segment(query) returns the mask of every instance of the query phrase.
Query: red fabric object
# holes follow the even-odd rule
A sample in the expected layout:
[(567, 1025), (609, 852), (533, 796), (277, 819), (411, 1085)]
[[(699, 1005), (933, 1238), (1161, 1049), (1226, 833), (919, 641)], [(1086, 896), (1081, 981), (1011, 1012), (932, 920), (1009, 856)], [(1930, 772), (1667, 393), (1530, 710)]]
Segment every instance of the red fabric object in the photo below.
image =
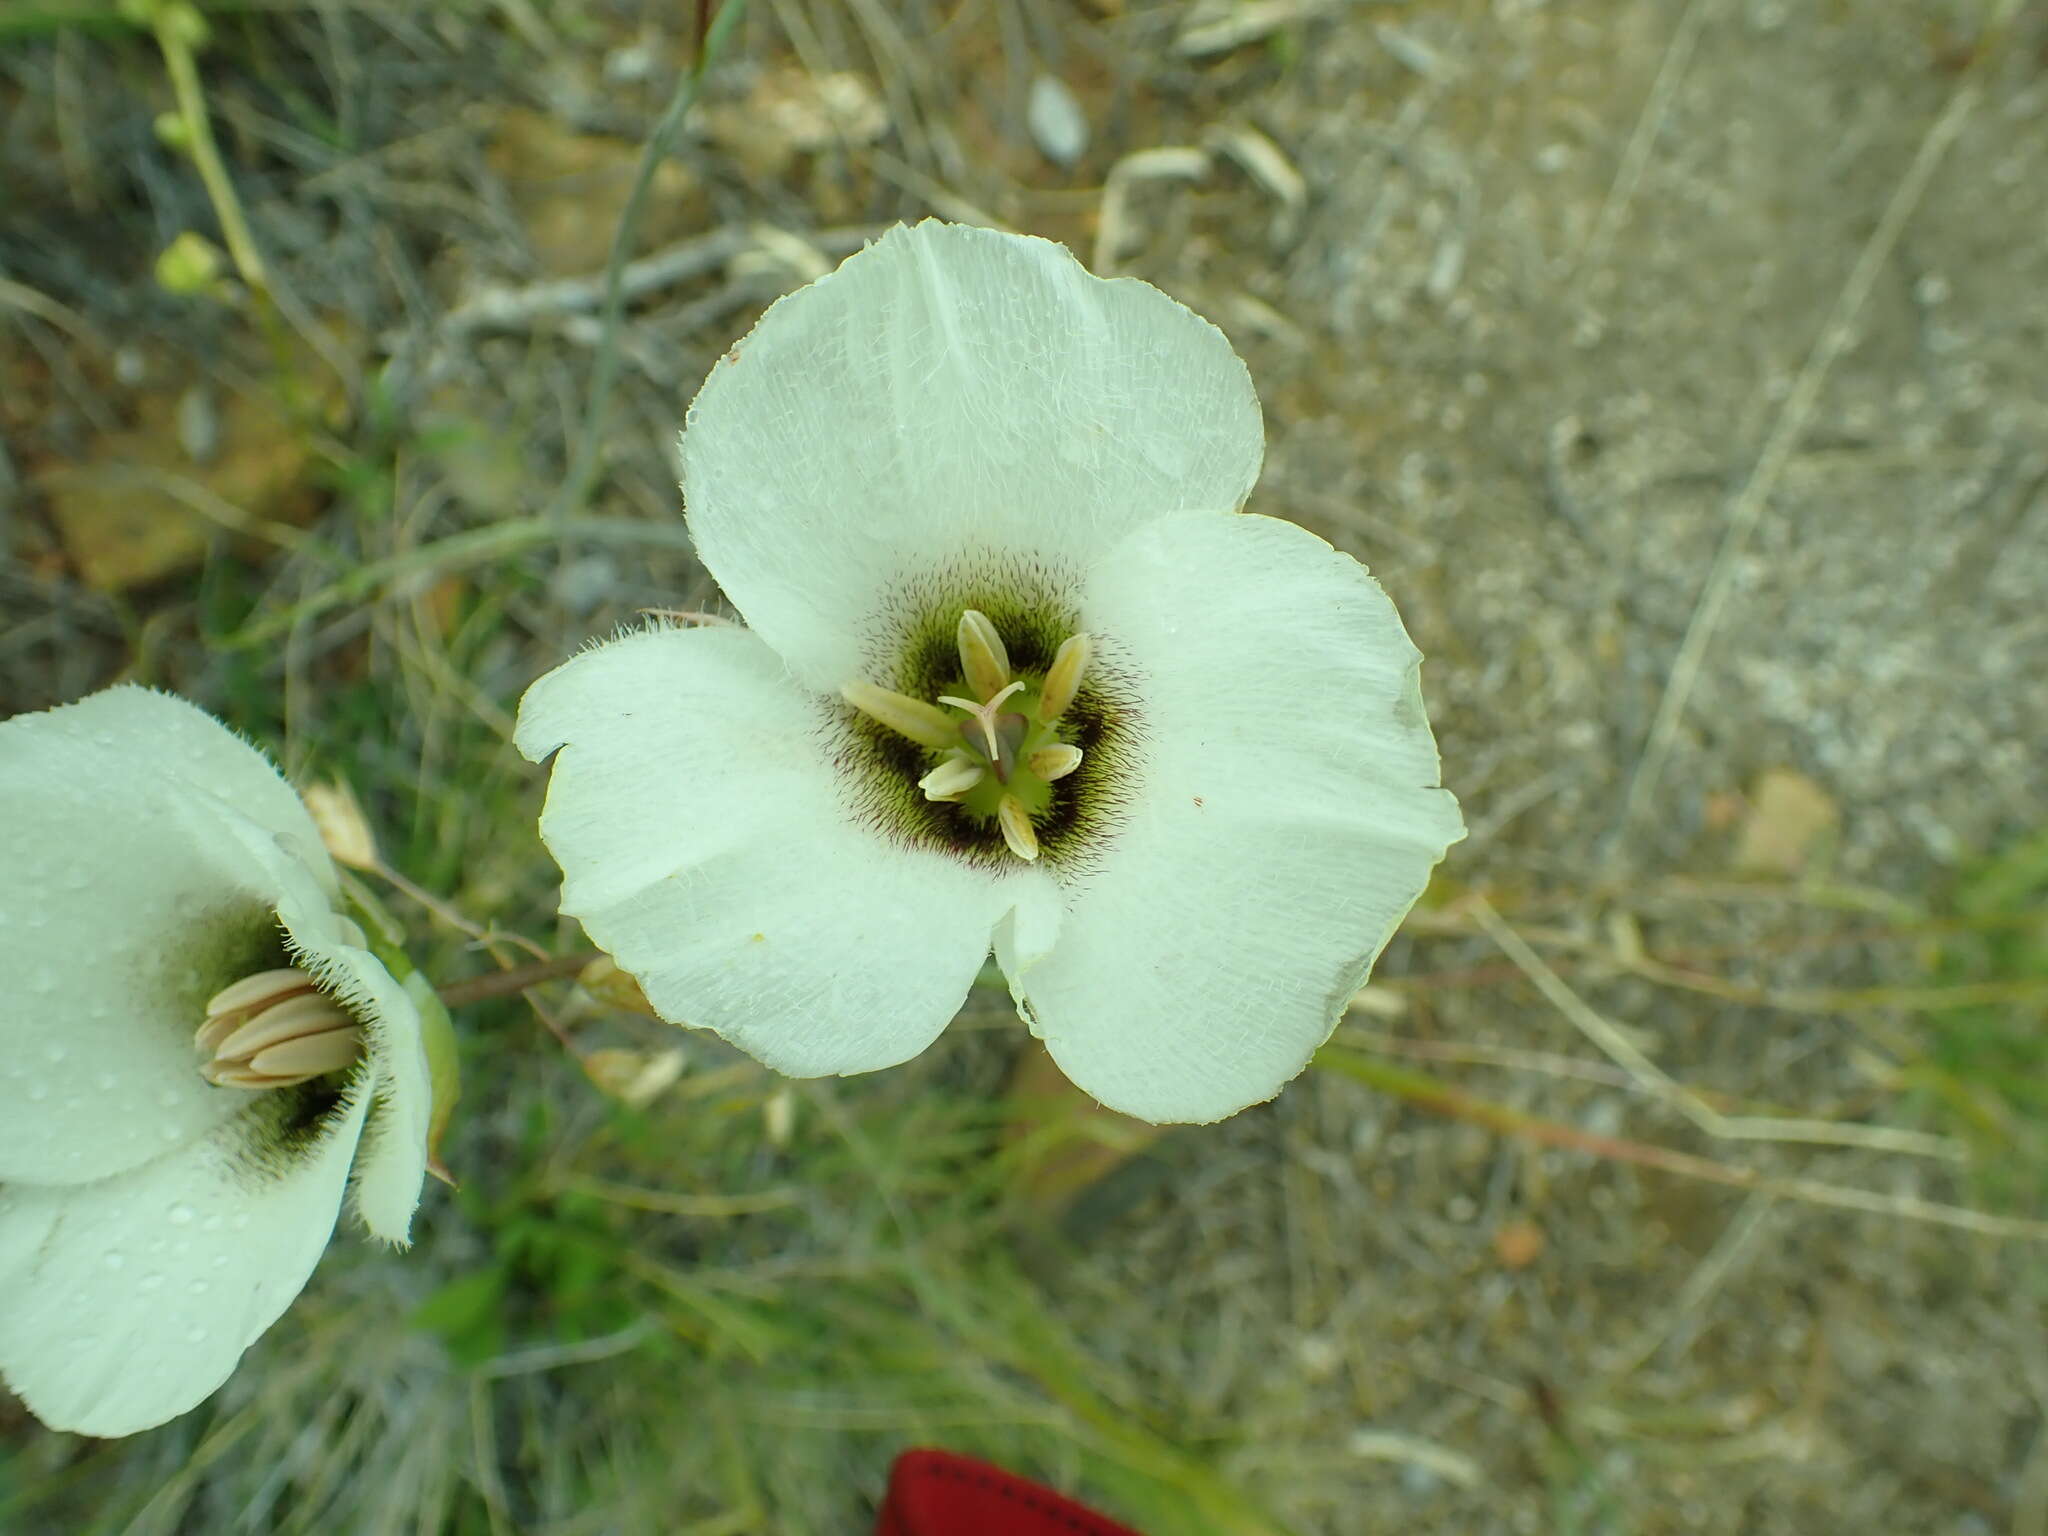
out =
[(1046, 1488), (978, 1460), (935, 1449), (921, 1448), (903, 1452), (892, 1466), (888, 1495), (876, 1525), (876, 1536), (1140, 1536), (1136, 1532)]

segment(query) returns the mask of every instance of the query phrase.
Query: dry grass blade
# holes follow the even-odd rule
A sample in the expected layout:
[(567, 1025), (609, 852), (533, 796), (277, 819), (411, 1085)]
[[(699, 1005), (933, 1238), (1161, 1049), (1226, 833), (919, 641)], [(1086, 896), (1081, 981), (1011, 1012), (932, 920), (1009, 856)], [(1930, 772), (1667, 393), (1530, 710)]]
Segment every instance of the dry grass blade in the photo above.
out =
[(1582, 1034), (1628, 1073), (1640, 1089), (1672, 1107), (1704, 1133), (1717, 1139), (1828, 1145), (1960, 1162), (1965, 1150), (1951, 1139), (1903, 1129), (1807, 1119), (1724, 1115), (1664, 1071), (1619, 1028), (1584, 1001), (1483, 898), (1475, 895), (1468, 903), (1475, 920), (1531, 982)]
[(1994, 1238), (2048, 1241), (2048, 1221), (2003, 1216), (1909, 1195), (1892, 1195), (1800, 1177), (1784, 1178), (1647, 1143), (1589, 1132), (1452, 1089), (1422, 1074), (1409, 1072), (1340, 1046), (1326, 1045), (1317, 1053), (1315, 1064), (1437, 1113), (1539, 1144), (1582, 1152), (1604, 1160), (1631, 1164), (1701, 1181), (1778, 1196), (1833, 1209), (1877, 1215), (1960, 1230)]
[(1701, 31), (1717, 8), (1716, 0), (1688, 0), (1665, 51), (1664, 56), (1580, 259), (1580, 268), (1597, 267), (1607, 254), (1612, 237), (1624, 219)]

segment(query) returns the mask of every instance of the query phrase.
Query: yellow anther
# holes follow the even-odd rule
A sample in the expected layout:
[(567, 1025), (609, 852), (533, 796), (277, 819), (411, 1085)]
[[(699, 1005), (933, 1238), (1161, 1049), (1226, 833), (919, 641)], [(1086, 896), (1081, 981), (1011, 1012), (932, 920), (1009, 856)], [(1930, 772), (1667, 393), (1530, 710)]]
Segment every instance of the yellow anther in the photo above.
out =
[(1028, 814), (1020, 800), (1013, 794), (1005, 794), (997, 804), (996, 819), (1006, 844), (1013, 853), (1027, 861), (1035, 861), (1039, 855), (1039, 843)]
[(1058, 719), (1073, 702), (1090, 659), (1091, 645), (1086, 633), (1078, 633), (1069, 637), (1059, 646), (1045, 680), (1039, 703), (1038, 718), (1048, 724)]
[(970, 690), (978, 700), (989, 700), (1011, 683), (1012, 673), (1006, 647), (992, 622), (979, 610), (965, 609), (959, 619), (956, 635), (963, 676)]
[(986, 771), (983, 766), (965, 758), (949, 758), (919, 780), (918, 784), (927, 799), (935, 802), (955, 800), (980, 782)]
[(856, 679), (841, 686), (842, 697), (856, 709), (898, 734), (916, 743), (939, 751), (958, 744), (959, 739), (958, 722), (935, 705)]
[(1050, 743), (1033, 750), (1026, 759), (1026, 768), (1041, 781), (1050, 782), (1063, 778), (1079, 767), (1083, 759), (1082, 749), (1065, 743)]

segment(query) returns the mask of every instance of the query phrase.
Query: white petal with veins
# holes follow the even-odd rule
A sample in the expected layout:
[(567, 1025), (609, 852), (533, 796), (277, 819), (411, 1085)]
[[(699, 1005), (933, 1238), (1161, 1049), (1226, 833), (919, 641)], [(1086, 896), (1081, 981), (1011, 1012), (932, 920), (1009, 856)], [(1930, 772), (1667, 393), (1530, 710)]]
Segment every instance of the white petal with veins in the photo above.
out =
[(205, 711), (183, 699), (136, 685), (115, 685), (72, 704), (18, 719), (35, 721), (38, 735), (45, 740), (67, 740), (98, 751), (103, 760), (109, 747), (128, 754), (146, 750), (156, 776), (225, 803), (281, 840), (301, 865), (317, 872), (324, 890), (332, 892), (336, 882), (316, 826), (296, 792), (260, 751)]
[(681, 448), (688, 522), (700, 556), (751, 626), (811, 686), (836, 689), (876, 640), (878, 596), (917, 593), (949, 565), (997, 573), (1007, 567), (1068, 583), (1127, 531), (1164, 512), (1236, 509), (1256, 479), (1264, 451), (1261, 416), (1249, 376), (1220, 331), (1156, 289), (1135, 280), (1097, 280), (1058, 244), (929, 221), (891, 232), (824, 278), (778, 301), (714, 369), (689, 410)]
[(129, 1435), (194, 1407), (228, 1378), (243, 1353), (297, 1297), (329, 1240), (365, 1113), (362, 1096), (324, 1125), (304, 1155), (282, 1164), (266, 1156), (246, 1125), (262, 1106), (235, 1092), (243, 1116), (143, 1167), (82, 1188), (12, 1185), (0, 1192), (0, 1376), (50, 1427), (103, 1436)]
[(200, 1080), (192, 1034), (222, 976), (206, 946), (252, 953), (274, 929), (274, 897), (261, 873), (240, 860), (211, 807), (137, 771), (135, 762), (62, 734), (29, 729), (43, 716), (24, 716), (0, 725), (0, 896), (0, 1181), (76, 1184), (138, 1165), (208, 1131), (240, 1109), (239, 1097)]
[[(1114, 831), (1067, 876), (1067, 913), (1049, 955), (1009, 974), (1035, 1029), (1070, 1078), (1109, 1107), (1155, 1122), (1210, 1122), (1272, 1096), (1308, 1062), (1450, 844), (1464, 834), (1454, 800), (1438, 786), (1438, 760), (1416, 690), (1417, 654), (1390, 602), (1362, 566), (1296, 526), (1266, 517), (1190, 515), (1158, 520), (1130, 536), (1099, 565), (1084, 602), (1084, 623), (1145, 703), (1144, 750)], [(1188, 592), (1203, 593), (1200, 623), (1187, 620)]]

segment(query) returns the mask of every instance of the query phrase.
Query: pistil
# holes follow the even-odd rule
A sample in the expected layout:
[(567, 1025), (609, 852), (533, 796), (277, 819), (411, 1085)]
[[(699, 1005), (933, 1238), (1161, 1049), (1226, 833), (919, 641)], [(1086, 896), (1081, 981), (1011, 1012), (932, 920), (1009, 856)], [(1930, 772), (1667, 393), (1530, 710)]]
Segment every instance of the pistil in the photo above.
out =
[(200, 1065), (200, 1075), (214, 1085), (259, 1090), (296, 1085), (352, 1065), (363, 1054), (362, 1030), (353, 1018), (318, 990), (312, 978), (296, 968), (279, 968), (246, 976), (212, 997), (194, 1042), (209, 1058)]
[[(996, 767), (999, 778), (1007, 779), (999, 733), (1001, 718), (999, 708), (1010, 696), (1023, 690), (1025, 685), (1021, 681), (1010, 683), (984, 702), (980, 703), (953, 695), (940, 695), (938, 703), (959, 708), (967, 712), (973, 724), (982, 731), (988, 760)], [(967, 727), (964, 723), (959, 727), (964, 731)]]

